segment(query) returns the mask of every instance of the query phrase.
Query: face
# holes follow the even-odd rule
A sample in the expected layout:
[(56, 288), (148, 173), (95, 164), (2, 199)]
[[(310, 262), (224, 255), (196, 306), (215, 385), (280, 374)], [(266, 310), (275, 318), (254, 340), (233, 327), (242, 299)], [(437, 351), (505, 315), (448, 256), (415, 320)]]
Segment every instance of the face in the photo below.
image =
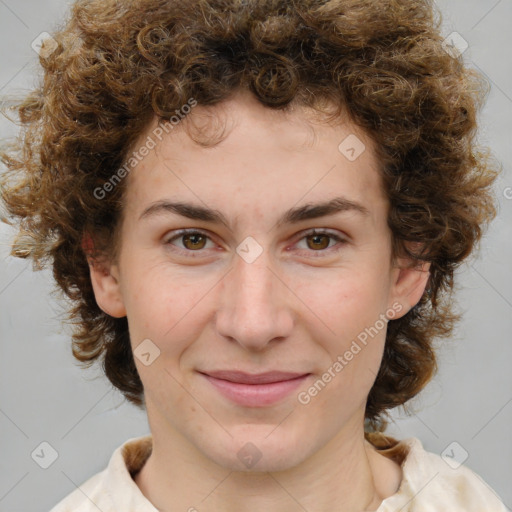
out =
[(200, 124), (206, 110), (196, 105), (187, 120), (165, 135), (155, 131), (156, 123), (140, 136), (139, 148), (151, 137), (158, 143), (129, 173), (121, 233), (122, 243), (118, 261), (102, 273), (91, 265), (91, 277), (99, 307), (114, 317), (127, 316), (134, 358), (144, 387), (147, 411), (152, 433), (229, 469), (250, 469), (245, 455), (259, 457), (258, 470), (273, 471), (287, 469), (328, 448), (340, 440), (362, 435), (365, 403), (381, 363), (388, 319), (402, 317), (421, 297), (428, 275), (425, 269), (400, 269), (391, 262), (391, 236), (387, 224), (388, 202), (382, 188), (373, 142), (345, 119), (335, 126), (316, 123), (304, 108), (286, 114), (265, 108), (248, 94), (241, 94), (209, 111), (227, 123), (227, 137), (213, 148), (197, 145), (183, 128), (191, 119)]

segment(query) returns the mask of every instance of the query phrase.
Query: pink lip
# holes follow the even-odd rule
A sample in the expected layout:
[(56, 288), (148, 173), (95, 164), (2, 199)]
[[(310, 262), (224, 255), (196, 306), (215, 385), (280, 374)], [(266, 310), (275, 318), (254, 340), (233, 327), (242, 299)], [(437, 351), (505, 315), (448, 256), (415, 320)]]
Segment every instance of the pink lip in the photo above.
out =
[(217, 372), (201, 373), (213, 386), (227, 398), (240, 405), (252, 407), (261, 407), (270, 405), (284, 398), (304, 382), (304, 380), (311, 374), (303, 374), (273, 371), (260, 374), (247, 374), (242, 372), (228, 371), (221, 371)]

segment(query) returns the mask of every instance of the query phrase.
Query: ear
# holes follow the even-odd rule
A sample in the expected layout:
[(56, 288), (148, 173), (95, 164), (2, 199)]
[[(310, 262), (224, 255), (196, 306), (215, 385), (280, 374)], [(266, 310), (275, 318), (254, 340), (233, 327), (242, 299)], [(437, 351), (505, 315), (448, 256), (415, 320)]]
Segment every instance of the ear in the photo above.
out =
[(104, 259), (100, 260), (95, 259), (92, 255), (94, 251), (95, 245), (90, 232), (85, 232), (82, 237), (81, 246), (83, 250), (89, 266), (91, 282), (98, 306), (107, 314), (116, 318), (121, 318), (126, 316), (126, 312), (123, 301), (120, 287), (119, 270), (118, 266), (112, 264)]
[(124, 304), (120, 287), (119, 272), (118, 266), (92, 260), (88, 260), (89, 264), (91, 281), (97, 304), (104, 312), (113, 317), (120, 318), (126, 316), (126, 310)]
[(394, 318), (399, 318), (403, 316), (419, 302), (426, 288), (430, 274), (430, 262), (419, 262), (412, 267), (410, 259), (399, 259), (397, 263), (397, 267), (393, 268), (389, 308), (393, 304), (399, 303), (402, 307), (399, 313)]

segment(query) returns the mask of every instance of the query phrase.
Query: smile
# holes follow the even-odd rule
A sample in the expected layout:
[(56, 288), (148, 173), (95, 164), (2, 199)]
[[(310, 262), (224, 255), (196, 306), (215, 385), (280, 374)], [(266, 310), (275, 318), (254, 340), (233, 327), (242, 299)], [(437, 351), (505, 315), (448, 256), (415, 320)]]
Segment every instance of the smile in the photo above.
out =
[(248, 407), (262, 407), (274, 404), (288, 396), (302, 384), (310, 374), (303, 374), (279, 372), (269, 372), (261, 374), (253, 375), (240, 372), (233, 372), (228, 371), (222, 372), (200, 373), (213, 387), (225, 397), (237, 404)]

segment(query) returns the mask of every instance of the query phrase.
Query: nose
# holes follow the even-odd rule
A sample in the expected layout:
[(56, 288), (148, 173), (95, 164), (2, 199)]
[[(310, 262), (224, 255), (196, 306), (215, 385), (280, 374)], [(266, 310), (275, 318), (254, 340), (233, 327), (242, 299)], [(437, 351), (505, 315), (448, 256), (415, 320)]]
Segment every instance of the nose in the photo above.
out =
[(259, 257), (250, 264), (237, 254), (234, 259), (233, 267), (222, 281), (218, 297), (219, 299), (218, 308), (215, 316), (217, 332), (224, 337), (235, 341), (248, 350), (255, 351), (261, 351), (273, 341), (281, 341), (289, 336), (292, 331), (294, 323), (294, 317), (291, 305), (292, 294), (275, 270), (270, 265), (266, 250)]

